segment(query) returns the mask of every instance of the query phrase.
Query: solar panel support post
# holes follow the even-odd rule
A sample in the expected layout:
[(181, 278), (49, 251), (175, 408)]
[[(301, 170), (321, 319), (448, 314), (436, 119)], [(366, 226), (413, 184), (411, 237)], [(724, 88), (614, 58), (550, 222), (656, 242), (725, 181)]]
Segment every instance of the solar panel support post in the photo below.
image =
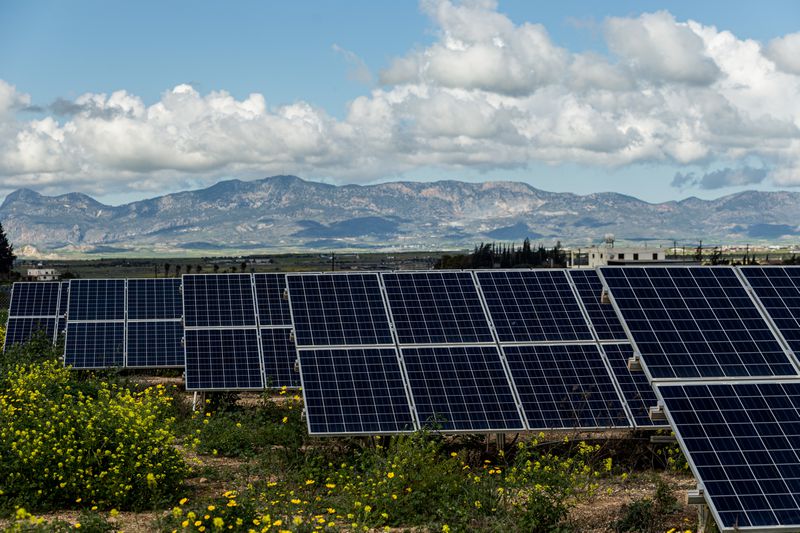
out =
[(505, 446), (506, 442), (505, 435), (504, 433), (499, 433), (495, 434), (495, 440), (496, 444), (497, 452), (505, 451)]
[(198, 411), (202, 413), (204, 411), (205, 403), (205, 391), (194, 391), (192, 401), (192, 412), (197, 412)]
[(706, 528), (705, 527), (710, 517), (709, 511), (703, 490), (700, 488), (688, 491), (686, 495), (686, 501), (687, 505), (693, 505), (697, 506), (698, 514), (698, 526), (697, 533), (704, 533)]

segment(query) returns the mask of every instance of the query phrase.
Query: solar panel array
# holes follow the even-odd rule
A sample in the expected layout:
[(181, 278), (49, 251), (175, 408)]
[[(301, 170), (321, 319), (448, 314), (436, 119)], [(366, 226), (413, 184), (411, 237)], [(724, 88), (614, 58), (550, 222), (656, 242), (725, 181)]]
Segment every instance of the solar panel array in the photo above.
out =
[(288, 300), (285, 296), (286, 286), (286, 275), (279, 273), (260, 273), (254, 275), (255, 291), (262, 351), (262, 363), (264, 371), (264, 388), (291, 387), (300, 387), (300, 377), (295, 368), (296, 354), (292, 338), (292, 327), (291, 315)]
[(184, 366), (183, 329), (183, 308), (181, 298), (181, 280), (174, 278), (161, 278), (159, 279), (128, 279), (127, 284), (126, 366), (146, 368), (169, 367), (180, 367)]
[(60, 282), (18, 282), (13, 284), (6, 331), (5, 346), (26, 342), (38, 332), (42, 332), (48, 337), (55, 341), (60, 307), (61, 287)]
[(764, 308), (789, 346), (796, 354), (800, 354), (800, 266), (790, 266), (782, 267), (778, 266), (758, 267), (742, 267), (740, 271)]
[(126, 279), (79, 279), (70, 281), (64, 360), (66, 365), (82, 369), (125, 367)]
[(601, 301), (601, 295), (604, 289), (602, 282), (595, 270), (583, 269), (575, 269), (567, 271), (577, 291), (581, 303), (586, 311), (591, 325), (600, 341), (627, 341), (627, 335), (612, 305)]

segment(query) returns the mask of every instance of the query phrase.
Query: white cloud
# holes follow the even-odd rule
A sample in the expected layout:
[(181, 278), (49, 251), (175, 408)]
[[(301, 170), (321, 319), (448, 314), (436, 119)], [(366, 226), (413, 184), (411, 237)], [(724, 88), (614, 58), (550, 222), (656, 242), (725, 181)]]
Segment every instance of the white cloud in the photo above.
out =
[(789, 34), (780, 38), (773, 39), (769, 44), (766, 52), (768, 57), (773, 60), (778, 68), (788, 73), (795, 74), (800, 74), (800, 32)]
[[(573, 163), (611, 167), (642, 163), (689, 165), (696, 174), (682, 173), (675, 186), (714, 187), (755, 184), (765, 180), (784, 186), (800, 186), (800, 76), (794, 69), (796, 34), (772, 42), (769, 46), (693, 21), (677, 21), (666, 11), (604, 22), (611, 57), (591, 52), (569, 52), (551, 41), (545, 28), (535, 23), (515, 23), (487, 2), (452, 3), (442, 0), (424, 2), (422, 7), (439, 29), (436, 41), (392, 61), (380, 75), (382, 86), (350, 101), (345, 118), (338, 119), (302, 100), (288, 105), (270, 104), (258, 93), (239, 100), (223, 90), (202, 94), (189, 85), (177, 85), (151, 104), (123, 90), (108, 94), (88, 94), (50, 104), (44, 118), (32, 119), (21, 109), (30, 108), (30, 98), (0, 79), (0, 188), (27, 186), (55, 193), (78, 188), (96, 193), (131, 190), (155, 190), (184, 183), (197, 184), (224, 176), (257, 177), (279, 172), (330, 178), (342, 182), (369, 181), (423, 167), (497, 169), (525, 166), (532, 162)], [(708, 167), (769, 170), (706, 172)], [(356, 68), (361, 64), (353, 53), (339, 49)]]

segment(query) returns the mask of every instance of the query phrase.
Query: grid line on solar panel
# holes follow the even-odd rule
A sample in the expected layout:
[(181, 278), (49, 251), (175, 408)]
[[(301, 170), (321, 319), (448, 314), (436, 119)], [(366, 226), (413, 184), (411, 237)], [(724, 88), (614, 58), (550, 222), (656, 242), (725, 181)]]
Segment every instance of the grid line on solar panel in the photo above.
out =
[(70, 281), (62, 281), (60, 287), (59, 305), (58, 314), (60, 316), (66, 316), (68, 310), (69, 292)]
[(180, 320), (183, 314), (181, 295), (181, 280), (176, 278), (154, 278), (150, 279), (128, 279), (127, 284), (127, 320)]
[(600, 273), (609, 289), (610, 296), (625, 322), (647, 371), (654, 380), (667, 379), (734, 378), (797, 375), (797, 371), (736, 274), (731, 267), (671, 267), (600, 267)]
[(99, 368), (120, 367), (124, 366), (125, 323), (121, 322), (70, 322), (65, 343), (65, 364), (74, 368)]
[(539, 345), (503, 346), (503, 352), (508, 362), (512, 378), (523, 405), (529, 430), (554, 429), (631, 427), (630, 421), (597, 345), (573, 345)]
[(486, 302), (488, 311), (500, 341), (504, 343), (583, 341), (593, 341), (592, 334), (564, 270), (558, 269), (540, 269), (536, 270), (497, 270), (475, 271), (479, 286)]
[(395, 348), (378, 348), (353, 347), (326, 349), (298, 349), (302, 379), (302, 384), (309, 434), (378, 434), (410, 432), (416, 429), (401, 369)]
[(724, 531), (775, 528), (797, 530), (800, 526), (800, 381), (752, 382), (657, 385), (657, 390), (682, 448), (703, 489), (718, 526)]
[(59, 282), (18, 282), (13, 284), (9, 312), (9, 316), (21, 317), (43, 317), (56, 316), (58, 313), (58, 301), (61, 287)]
[(654, 391), (643, 370), (635, 371), (629, 370), (628, 361), (634, 354), (632, 346), (628, 343), (619, 344), (601, 344), (601, 348), (609, 363), (614, 378), (634, 420), (637, 427), (646, 427), (663, 426), (667, 424), (657, 424), (652, 421), (649, 414), (650, 408), (656, 406), (658, 402)]
[(762, 267), (746, 266), (739, 269), (746, 281), (789, 346), (796, 354), (800, 354), (800, 266), (768, 266)]
[(183, 332), (183, 326), (180, 321), (141, 321), (137, 322), (128, 322), (126, 329), (126, 367), (154, 368), (161, 367), (171, 368), (184, 366), (185, 360), (184, 349), (182, 344)]
[(69, 322), (82, 321), (112, 321), (125, 319), (125, 287), (126, 283), (124, 279), (81, 279), (70, 281), (68, 312)]
[(187, 329), (184, 332), (186, 357), (185, 382), (186, 390), (230, 390), (263, 389), (262, 363), (257, 330), (250, 328), (229, 328), (227, 329)]
[(258, 273), (254, 275), (257, 307), (258, 305), (259, 323), (260, 327), (271, 326), (292, 326), (291, 314), (288, 300), (284, 298), (284, 292), (286, 288), (286, 275), (281, 273)]
[(348, 273), (344, 274), (309, 274), (287, 275), (286, 281), (288, 286), (291, 314), (297, 346), (340, 346), (393, 345), (394, 341), (378, 275), (374, 273)]
[(187, 328), (200, 327), (213, 327), (230, 328), (257, 327), (257, 323), (252, 278), (251, 274), (211, 274), (207, 275), (183, 275), (183, 297), (184, 323)]
[(613, 306), (609, 303), (601, 303), (601, 296), (603, 289), (602, 283), (596, 271), (592, 269), (570, 269), (568, 273), (577, 291), (581, 303), (586, 311), (591, 325), (594, 329), (600, 341), (628, 341), (627, 336), (623, 326), (619, 319)]
[(422, 427), (449, 432), (471, 432), (517, 430), (525, 427), (497, 346), (474, 346), (402, 347), (401, 353), (418, 420)]
[(294, 344), (291, 339), (291, 328), (261, 328), (261, 341), (263, 356), (265, 388), (300, 387), (300, 377), (295, 368), (297, 356)]
[(494, 338), (476, 286), (471, 273), (464, 271), (438, 271), (434, 272), (397, 272), (381, 274), (386, 291), (391, 315), (399, 343), (420, 345), (433, 344), (461, 344), (494, 343)]

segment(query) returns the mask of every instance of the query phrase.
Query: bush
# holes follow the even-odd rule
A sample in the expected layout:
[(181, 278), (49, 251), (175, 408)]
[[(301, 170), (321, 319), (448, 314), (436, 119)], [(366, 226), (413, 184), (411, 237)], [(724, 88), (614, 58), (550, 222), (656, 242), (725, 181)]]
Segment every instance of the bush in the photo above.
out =
[(174, 420), (169, 414), (171, 399), (161, 385), (134, 393), (117, 385), (96, 381), (77, 382), (56, 360), (16, 366), (6, 373), (0, 391), (0, 508), (25, 507), (30, 509), (76, 507), (90, 505), (136, 509), (161, 504), (182, 485), (187, 469), (175, 446), (171, 430)]
[(647, 533), (665, 530), (663, 526), (668, 516), (679, 509), (677, 501), (666, 483), (659, 479), (653, 497), (636, 500), (625, 506), (622, 515), (614, 524), (614, 531), (618, 533), (637, 532)]

